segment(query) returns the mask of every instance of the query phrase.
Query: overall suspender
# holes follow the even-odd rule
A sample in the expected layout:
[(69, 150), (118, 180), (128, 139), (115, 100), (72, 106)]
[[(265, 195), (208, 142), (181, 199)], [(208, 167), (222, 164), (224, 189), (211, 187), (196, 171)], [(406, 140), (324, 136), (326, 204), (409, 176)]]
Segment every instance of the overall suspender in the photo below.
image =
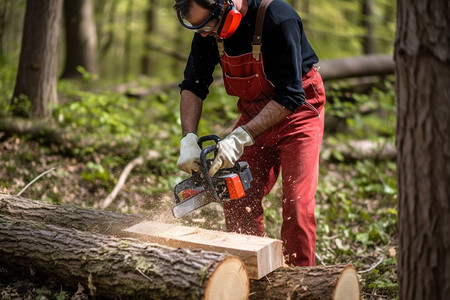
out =
[[(273, 0), (262, 0), (258, 8), (256, 21), (255, 28), (252, 45), (252, 50), (253, 58), (257, 61), (259, 61), (260, 54), (261, 50), (261, 46), (262, 32), (265, 14), (266, 10), (269, 5)], [(224, 54), (224, 47), (223, 40), (218, 37), (216, 38), (219, 54), (221, 58)]]

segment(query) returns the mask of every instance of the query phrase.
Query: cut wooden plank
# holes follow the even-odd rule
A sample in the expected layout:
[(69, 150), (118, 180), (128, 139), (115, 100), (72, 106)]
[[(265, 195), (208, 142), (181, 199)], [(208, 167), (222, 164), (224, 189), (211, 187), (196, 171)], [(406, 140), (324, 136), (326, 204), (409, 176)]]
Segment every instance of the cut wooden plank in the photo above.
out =
[(251, 279), (260, 279), (283, 265), (282, 242), (279, 240), (269, 238), (225, 232), (209, 230), (204, 229), (150, 221), (145, 221), (123, 230), (128, 233), (132, 233), (137, 238), (141, 240), (171, 247), (178, 247), (192, 249), (198, 249), (218, 252), (227, 253), (237, 256), (244, 262), (248, 274)]

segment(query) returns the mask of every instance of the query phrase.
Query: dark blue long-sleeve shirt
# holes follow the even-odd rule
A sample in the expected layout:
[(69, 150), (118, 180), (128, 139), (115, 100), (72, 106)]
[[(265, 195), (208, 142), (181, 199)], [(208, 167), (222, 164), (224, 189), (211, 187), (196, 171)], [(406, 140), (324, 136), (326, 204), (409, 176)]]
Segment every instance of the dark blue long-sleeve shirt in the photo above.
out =
[[(308, 41), (304, 32), (301, 19), (295, 10), (282, 0), (273, 0), (267, 9), (264, 21), (262, 37), (262, 51), (265, 74), (275, 87), (273, 99), (288, 109), (293, 111), (305, 102), (305, 96), (302, 86), (302, 75), (306, 74), (318, 60), (317, 56)], [(220, 62), (220, 59), (215, 38), (211, 36), (203, 37), (196, 32), (192, 41), (191, 50), (184, 74), (185, 77), (179, 88), (189, 90), (204, 100), (207, 96), (209, 87), (213, 80), (212, 74), (216, 65)], [(242, 19), (238, 29), (230, 38), (224, 40), (225, 52), (230, 56), (235, 56), (251, 52), (258, 6), (261, 0), (248, 0), (248, 12)]]

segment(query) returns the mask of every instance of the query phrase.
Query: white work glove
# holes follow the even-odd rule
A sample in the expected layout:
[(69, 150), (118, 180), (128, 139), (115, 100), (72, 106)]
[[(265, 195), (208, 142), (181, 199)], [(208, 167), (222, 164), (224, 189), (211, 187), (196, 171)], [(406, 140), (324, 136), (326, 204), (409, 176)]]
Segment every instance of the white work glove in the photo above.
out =
[(225, 139), (221, 140), (218, 144), (218, 152), (209, 170), (209, 175), (212, 176), (221, 168), (229, 168), (233, 167), (236, 162), (242, 155), (244, 151), (244, 146), (249, 146), (254, 144), (254, 141), (251, 135), (241, 126), (240, 126), (228, 135)]
[(191, 132), (185, 136), (181, 139), (180, 144), (180, 155), (177, 162), (177, 166), (179, 169), (188, 173), (197, 172), (201, 171), (199, 166), (201, 149), (197, 143), (198, 139), (197, 135)]

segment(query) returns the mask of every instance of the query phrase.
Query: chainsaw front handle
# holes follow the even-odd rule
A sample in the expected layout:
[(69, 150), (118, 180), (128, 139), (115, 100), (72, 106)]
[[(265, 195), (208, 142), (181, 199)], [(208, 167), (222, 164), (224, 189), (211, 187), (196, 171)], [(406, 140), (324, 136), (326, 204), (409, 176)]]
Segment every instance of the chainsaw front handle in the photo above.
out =
[[(207, 183), (207, 187), (206, 192), (210, 194), (216, 201), (220, 202), (221, 200), (217, 194), (216, 190), (213, 183), (212, 179), (209, 174), (209, 161), (213, 161), (207, 159), (207, 155), (212, 152), (214, 152), (214, 156), (213, 160), (215, 158), (218, 152), (218, 148), (217, 144), (206, 147), (206, 148), (202, 149), (202, 150), (200, 154), (200, 169), (204, 179)], [(219, 141), (221, 140), (217, 137)]]
[(216, 135), (207, 135), (199, 138), (197, 142), (200, 148), (203, 149), (203, 143), (207, 141), (214, 141), (216, 144), (220, 142), (221, 139)]

